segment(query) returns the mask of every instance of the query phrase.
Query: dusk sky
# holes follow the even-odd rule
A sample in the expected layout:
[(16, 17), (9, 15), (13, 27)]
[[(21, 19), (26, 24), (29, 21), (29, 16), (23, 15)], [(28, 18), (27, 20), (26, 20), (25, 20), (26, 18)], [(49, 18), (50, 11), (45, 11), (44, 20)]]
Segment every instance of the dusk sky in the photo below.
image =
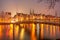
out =
[[(34, 9), (35, 13), (42, 13), (42, 14), (51, 14), (51, 15), (55, 15), (55, 11), (57, 11), (58, 14), (58, 17), (60, 15), (60, 2), (56, 2), (55, 8), (54, 9), (50, 9), (50, 10), (48, 9), (49, 3), (46, 3), (46, 1), (45, 0), (43, 2), (38, 3), (38, 0), (0, 0), (0, 11), (7, 11), (7, 12), (11, 12), (12, 13), (12, 16), (16, 14), (16, 12), (21, 12), (26, 14), (26, 13), (29, 13), (30, 9), (32, 9), (33, 10)], [(48, 11), (49, 10), (49, 11)]]

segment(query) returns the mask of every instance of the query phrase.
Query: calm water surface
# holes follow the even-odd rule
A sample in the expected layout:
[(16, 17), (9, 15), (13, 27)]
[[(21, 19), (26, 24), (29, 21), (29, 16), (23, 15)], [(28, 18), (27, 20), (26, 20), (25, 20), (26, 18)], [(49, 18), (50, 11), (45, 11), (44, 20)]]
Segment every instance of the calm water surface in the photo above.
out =
[[(46, 39), (47, 40), (48, 39), (48, 40), (56, 40), (56, 39), (60, 39), (60, 26), (48, 25), (47, 24), (41, 24), (39, 25), (40, 31), (39, 31), (39, 38), (37, 37), (37, 34), (36, 31), (38, 31), (36, 30), (37, 28), (36, 28), (36, 24), (34, 24), (32, 23), (32, 24), (20, 24), (20, 27), (17, 25), (14, 26), (14, 36), (13, 36), (13, 24), (10, 24), (10, 25), (0, 25), (0, 40), (13, 40), (13, 37), (15, 40), (40, 40), (40, 39), (42, 40), (42, 39)], [(39, 39), (39, 38), (41, 38)]]

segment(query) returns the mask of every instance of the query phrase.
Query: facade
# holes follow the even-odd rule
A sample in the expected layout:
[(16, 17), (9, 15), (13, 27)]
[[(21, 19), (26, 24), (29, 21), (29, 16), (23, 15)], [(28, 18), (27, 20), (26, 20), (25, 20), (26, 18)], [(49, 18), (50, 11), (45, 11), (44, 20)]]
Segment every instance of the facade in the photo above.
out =
[(22, 21), (34, 21), (39, 20), (37, 21), (41, 20), (40, 21), (53, 22), (60, 22), (60, 17), (53, 16), (51, 15), (39, 14), (33, 13), (35, 12), (28, 14), (18, 13), (13, 17), (11, 17), (11, 12), (2, 12), (4, 11), (0, 12), (0, 22), (11, 22), (13, 19), (15, 22)]
[(3, 12), (3, 10), (0, 14), (0, 22), (8, 22), (6, 23), (11, 22), (11, 12)]
[[(60, 23), (60, 17), (52, 16), (52, 15), (45, 15), (45, 14), (36, 14), (34, 12), (29, 14), (18, 13), (14, 17), (11, 17), (11, 13), (10, 12), (4, 12), (3, 11), (0, 13), (0, 22), (7, 22), (7, 23), (10, 23), (10, 22), (23, 22), (23, 21), (32, 21), (32, 22), (35, 22), (35, 21), (53, 22), (53, 23)], [(55, 38), (56, 35), (59, 35), (60, 36), (60, 34), (57, 34), (57, 33), (60, 33), (59, 31), (60, 31), (60, 28), (59, 28), (60, 26), (50, 25), (49, 24), (31, 23), (30, 24), (25, 24), (24, 22), (23, 24), (19, 24), (19, 26), (18, 25), (15, 25), (15, 27), (16, 29), (15, 29), (17, 31), (17, 30), (20, 30), (24, 28), (26, 32), (27, 30), (28, 34), (32, 33), (31, 34), (37, 34), (38, 36), (37, 37), (40, 35), (41, 39), (43, 39), (45, 36), (46, 38)], [(8, 27), (9, 25), (2, 25), (3, 26), (3, 29), (6, 29), (8, 33), (8, 30), (13, 30), (13, 25), (10, 25), (11, 27), (10, 28)], [(11, 33), (11, 31), (9, 33)], [(56, 33), (56, 35), (54, 35)], [(9, 28), (7, 29), (7, 28)], [(18, 33), (18, 32), (17, 33)], [(40, 33), (39, 32), (40, 32)], [(54, 36), (54, 37), (53, 37)], [(60, 38), (60, 37), (59, 37)]]
[(33, 13), (34, 14), (29, 14), (17, 13), (14, 17), (16, 22), (16, 20), (19, 21), (32, 21), (39, 20), (49, 22), (60, 22), (60, 17), (58, 17), (50, 15), (41, 14), (37, 14)]

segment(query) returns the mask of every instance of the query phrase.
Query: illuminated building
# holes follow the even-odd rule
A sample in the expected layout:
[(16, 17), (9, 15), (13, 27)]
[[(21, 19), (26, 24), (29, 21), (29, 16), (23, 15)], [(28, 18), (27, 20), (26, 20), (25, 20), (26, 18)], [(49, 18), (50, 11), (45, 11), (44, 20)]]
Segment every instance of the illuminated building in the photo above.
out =
[(14, 17), (17, 22), (17, 20), (20, 21), (31, 21), (40, 20), (50, 22), (59, 22), (60, 18), (60, 17), (53, 16), (51, 15), (40, 14), (32, 13), (34, 14), (29, 14), (17, 13)]
[[(11, 17), (11, 13), (10, 12), (2, 12), (0, 13), (0, 22), (24, 22), (25, 21), (25, 22), (30, 22), (30, 21), (34, 23), (26, 24), (25, 23), (19, 24), (20, 26), (18, 27), (18, 25), (14, 25), (17, 26), (16, 28), (17, 31), (19, 29), (19, 27), (22, 27), (23, 28), (23, 31), (21, 31), (21, 36), (23, 37), (22, 33), (24, 33), (24, 30), (26, 28), (26, 31), (29, 31), (29, 33), (31, 32), (32, 33), (32, 37), (35, 36), (35, 34), (38, 34), (39, 35), (39, 32), (42, 34), (40, 35), (42, 39), (44, 38), (45, 35), (43, 34), (46, 33), (47, 36), (48, 38), (48, 34), (49, 36), (52, 37), (52, 34), (54, 37), (57, 36), (55, 34), (56, 33), (56, 29), (58, 30), (57, 32), (59, 32), (59, 29), (60, 29), (59, 27), (57, 27), (55, 25), (53, 25), (54, 23), (60, 23), (60, 17), (52, 16), (53, 15), (37, 14), (37, 13), (34, 13), (34, 11), (32, 13), (30, 12), (30, 14), (17, 13), (14, 17)], [(13, 24), (12, 25), (10, 25), (11, 27), (10, 28), (11, 28), (11, 30), (13, 29)], [(40, 23), (35, 23), (37, 21), (37, 22), (44, 22), (44, 23), (41, 23), (41, 24)], [(48, 24), (45, 24), (45, 22), (48, 22)], [(51, 21), (53, 24), (49, 24)], [(39, 30), (36, 32), (36, 30)], [(12, 31), (10, 32), (11, 33)], [(39, 28), (37, 29), (37, 28)], [(47, 30), (45, 31), (45, 30)], [(17, 34), (17, 32), (16, 33)], [(6, 27), (7, 28), (7, 27)], [(50, 34), (50, 35), (49, 34)], [(54, 35), (53, 34), (54, 34)], [(39, 37), (39, 36), (38, 37)]]
[(0, 11), (0, 22), (8, 22), (6, 23), (11, 22), (11, 12), (6, 12), (2, 11), (1, 13)]
[[(51, 15), (39, 14), (35, 13), (29, 14), (17, 13), (14, 17), (16, 21), (17, 18), (18, 21), (17, 22), (30, 21), (35, 22), (36, 21), (41, 22), (39, 21), (43, 22), (47, 22), (50, 23), (48, 22), (53, 23), (60, 23), (60, 17), (53, 16)], [(49, 35), (51, 37), (54, 36), (53, 38), (56, 36), (52, 34), (55, 34), (56, 31), (54, 31), (58, 28), (54, 27), (56, 25), (50, 24), (52, 25), (46, 24), (42, 24), (38, 23), (39, 27), (39, 28), (41, 35), (40, 35), (43, 40), (44, 36), (46, 37), (46, 35), (47, 35), (47, 39)], [(27, 24), (27, 27), (25, 23), (26, 28), (32, 30), (33, 25), (32, 24), (31, 22), (30, 24)], [(34, 31), (36, 29), (37, 31), (37, 26), (36, 25), (38, 24), (35, 23)], [(46, 32), (48, 34), (45, 35), (44, 33)], [(47, 31), (45, 31), (45, 30), (46, 30)], [(49, 33), (50, 33), (51, 34), (49, 34)]]

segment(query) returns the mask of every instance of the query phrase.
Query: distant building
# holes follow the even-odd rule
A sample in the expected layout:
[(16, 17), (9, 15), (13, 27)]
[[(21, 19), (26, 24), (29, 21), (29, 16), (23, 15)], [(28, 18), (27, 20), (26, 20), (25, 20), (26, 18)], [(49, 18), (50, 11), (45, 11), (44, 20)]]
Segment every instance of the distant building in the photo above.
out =
[(1, 13), (0, 11), (0, 22), (11, 22), (11, 12), (6, 12), (2, 11)]
[(11, 12), (5, 12), (5, 22), (11, 22), (12, 18), (11, 20)]
[[(15, 20), (22, 21), (30, 21), (39, 20), (46, 21), (55, 22), (59, 22), (60, 18), (60, 17), (58, 17), (50, 15), (41, 14), (37, 14), (33, 13), (34, 14), (28, 14), (18, 13), (14, 16)], [(31, 13), (31, 12), (30, 11), (30, 13)]]

